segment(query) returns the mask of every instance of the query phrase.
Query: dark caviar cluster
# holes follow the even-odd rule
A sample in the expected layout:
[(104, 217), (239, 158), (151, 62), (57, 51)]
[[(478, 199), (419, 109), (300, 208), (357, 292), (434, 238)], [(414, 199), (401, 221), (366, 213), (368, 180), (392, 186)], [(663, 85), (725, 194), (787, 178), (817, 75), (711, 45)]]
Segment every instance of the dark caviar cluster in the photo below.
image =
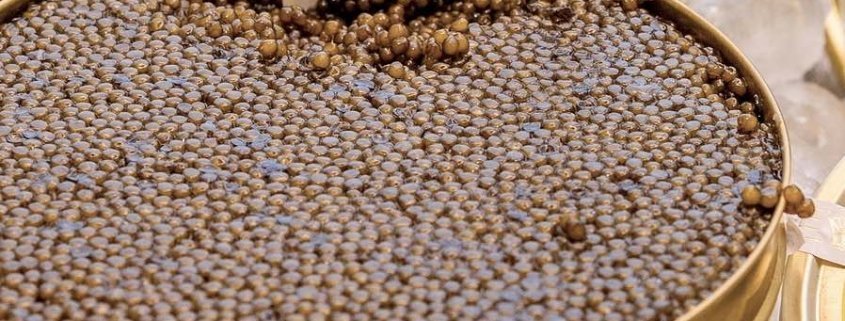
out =
[[(469, 22), (482, 21), (488, 24), (495, 17), (505, 14), (518, 14), (525, 5), (524, 0), (403, 0), (395, 1), (345, 0), (328, 0), (320, 3), (316, 11), (353, 21), (350, 25), (338, 33), (353, 33), (362, 44), (373, 53), (373, 61), (384, 63), (394, 61), (413, 64), (422, 61), (428, 64), (439, 61), (453, 61), (467, 54), (469, 47), (467, 36)], [(345, 46), (356, 47), (352, 36), (336, 37), (335, 41)]]
[(297, 6), (275, 6), (261, 3), (241, 2), (221, 2), (217, 4), (193, 0), (184, 4), (176, 0), (147, 3), (145, 9), (155, 11), (148, 27), (151, 32), (164, 29), (187, 37), (242, 38), (249, 40), (261, 39), (258, 49), (264, 59), (270, 60), (306, 54), (311, 62), (310, 68), (323, 71), (340, 60), (350, 57), (356, 62), (371, 64), (398, 62), (411, 65), (423, 63), (428, 65), (442, 61), (455, 61), (469, 52), (468, 22), (482, 19), (489, 21), (495, 16), (516, 11), (523, 6), (520, 0), (441, 1), (437, 3), (400, 1), (378, 4), (367, 1), (353, 1), (342, 3), (326, 2), (316, 8), (307, 10)]
[(751, 90), (733, 67), (724, 65), (715, 53), (630, 1), (579, 0), (523, 3), (492, 0), (443, 2), (345, 1), (339, 14), (262, 4), (173, 0), (46, 0), (32, 3), (22, 16), (0, 28), (0, 320), (45, 320), (666, 320), (676, 318), (711, 294), (741, 265), (759, 242), (779, 200), (786, 199), (789, 210), (805, 216), (812, 212), (812, 202), (793, 186), (781, 188), (781, 154), (773, 127), (761, 119)]

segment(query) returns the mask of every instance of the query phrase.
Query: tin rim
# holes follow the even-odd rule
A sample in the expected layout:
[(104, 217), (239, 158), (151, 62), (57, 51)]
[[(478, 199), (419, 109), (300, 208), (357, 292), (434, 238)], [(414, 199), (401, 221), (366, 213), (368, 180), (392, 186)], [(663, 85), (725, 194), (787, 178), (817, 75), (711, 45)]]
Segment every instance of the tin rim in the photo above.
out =
[[(694, 36), (695, 40), (706, 45), (714, 48), (724, 61), (736, 67), (748, 84), (750, 91), (756, 93), (761, 104), (767, 123), (774, 126), (781, 150), (782, 172), (781, 182), (790, 182), (792, 175), (791, 152), (786, 126), (783, 116), (773, 95), (762, 77), (750, 61), (729, 38), (710, 23), (679, 0), (653, 0), (643, 3), (644, 7), (657, 16), (672, 22), (681, 30)], [(698, 318), (718, 304), (717, 300), (744, 284), (754, 267), (759, 264), (771, 244), (777, 242), (777, 238), (782, 237), (783, 228), (781, 224), (785, 202), (782, 198), (773, 212), (771, 220), (759, 243), (736, 271), (704, 300), (691, 309), (686, 311), (678, 320), (686, 321)], [(7, 21), (19, 13), (30, 0), (0, 0), (0, 22)], [(776, 278), (771, 280), (777, 284), (770, 284), (775, 290), (775, 296), (768, 295), (762, 308), (768, 311), (773, 309), (782, 276), (784, 262), (779, 255), (775, 263), (780, 266), (775, 272)]]
[(6, 22), (11, 19), (21, 11), (30, 0), (0, 0), (0, 22)]
[[(723, 60), (737, 68), (758, 96), (765, 116), (769, 124), (774, 125), (782, 154), (782, 183), (790, 182), (792, 178), (792, 172), (791, 151), (785, 122), (782, 114), (772, 93), (763, 79), (751, 62), (730, 39), (713, 25), (684, 4), (679, 0), (654, 0), (643, 5), (660, 17), (674, 22), (677, 28), (693, 35), (697, 41), (712, 47), (722, 56)], [(697, 305), (683, 314), (678, 320), (690, 320), (700, 316), (706, 311), (717, 305), (717, 299), (737, 288), (743, 286), (752, 269), (762, 259), (770, 243), (775, 242), (775, 238), (780, 237), (783, 231), (783, 227), (781, 223), (785, 206), (785, 202), (782, 198), (773, 212), (769, 225), (759, 243), (738, 269), (709, 296)], [(769, 311), (773, 310), (779, 284), (773, 284), (774, 295), (768, 295), (762, 308)], [(775, 273), (777, 278), (771, 281), (781, 283), (784, 261), (776, 262), (781, 267)]]
[(845, 84), (845, 27), (842, 20), (843, 18), (842, 13), (843, 5), (842, 0), (830, 0), (830, 11), (825, 22), (825, 30), (826, 50), (833, 67), (834, 72), (840, 84)]

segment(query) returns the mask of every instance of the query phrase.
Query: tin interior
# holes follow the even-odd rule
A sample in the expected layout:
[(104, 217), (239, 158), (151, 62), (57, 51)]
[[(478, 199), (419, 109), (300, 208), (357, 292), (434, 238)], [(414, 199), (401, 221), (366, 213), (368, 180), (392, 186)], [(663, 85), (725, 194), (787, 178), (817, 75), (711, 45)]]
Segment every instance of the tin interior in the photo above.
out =
[[(776, 208), (770, 223), (758, 246), (738, 270), (707, 299), (682, 316), (679, 320), (749, 320), (768, 320), (775, 305), (782, 280), (785, 261), (785, 233), (780, 223), (785, 205), (782, 199)], [(788, 183), (791, 179), (791, 155), (788, 138), (783, 118), (772, 94), (760, 75), (750, 62), (728, 38), (712, 25), (678, 0), (652, 0), (642, 4), (651, 12), (674, 23), (679, 30), (691, 35), (698, 41), (715, 49), (726, 63), (733, 65), (746, 80), (750, 91), (756, 93), (766, 122), (774, 127), (782, 153), (782, 180)], [(25, 7), (29, 0), (0, 0), (0, 22), (13, 18)]]

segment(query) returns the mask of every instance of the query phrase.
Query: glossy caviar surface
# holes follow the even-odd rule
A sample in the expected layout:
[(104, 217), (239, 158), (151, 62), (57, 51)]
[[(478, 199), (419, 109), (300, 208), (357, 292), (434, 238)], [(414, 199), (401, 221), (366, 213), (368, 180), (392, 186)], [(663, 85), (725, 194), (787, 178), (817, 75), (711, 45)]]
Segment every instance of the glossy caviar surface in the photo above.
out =
[[(21, 16), (0, 28), (0, 320), (668, 320), (679, 316), (708, 296), (739, 267), (759, 241), (781, 192), (781, 156), (772, 127), (762, 120), (752, 92), (733, 67), (723, 65), (716, 54), (630, 1), (512, 2), (513, 7), (490, 14), (486, 6), (504, 2), (476, 0), (462, 17), (459, 5), (405, 19), (431, 22), (431, 26), (390, 27), (390, 4), (344, 1), (342, 10), (363, 18), (361, 36), (350, 31), (354, 24), (330, 18), (294, 22), (300, 15), (266, 4), (117, 0), (48, 0), (32, 3)], [(811, 213), (812, 202), (791, 187), (782, 190), (796, 212)], [(325, 29), (375, 43), (357, 47), (324, 34)], [(367, 19), (387, 20), (372, 29)]]

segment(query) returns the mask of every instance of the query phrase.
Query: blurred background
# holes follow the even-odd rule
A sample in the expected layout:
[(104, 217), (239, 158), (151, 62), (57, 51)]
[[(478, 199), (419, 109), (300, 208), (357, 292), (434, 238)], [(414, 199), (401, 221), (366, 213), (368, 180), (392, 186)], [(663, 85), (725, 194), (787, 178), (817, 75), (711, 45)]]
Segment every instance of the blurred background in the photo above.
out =
[(811, 194), (845, 154), (845, 85), (841, 61), (845, 61), (845, 31), (841, 17), (845, 17), (837, 1), (845, 4), (845, 0), (684, 0), (694, 9), (722, 30), (752, 61), (761, 73), (775, 95), (785, 117), (793, 151), (793, 162), (794, 181)]

